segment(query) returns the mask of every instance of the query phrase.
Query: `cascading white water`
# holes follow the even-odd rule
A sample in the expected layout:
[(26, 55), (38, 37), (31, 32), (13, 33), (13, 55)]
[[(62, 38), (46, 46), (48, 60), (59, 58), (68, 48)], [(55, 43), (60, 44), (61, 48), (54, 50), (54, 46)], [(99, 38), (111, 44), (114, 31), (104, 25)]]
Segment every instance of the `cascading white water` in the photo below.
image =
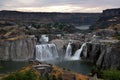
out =
[(41, 61), (45, 61), (55, 59), (59, 57), (58, 54), (57, 50), (56, 45), (52, 43), (53, 44), (44, 44), (36, 45), (36, 58), (35, 56), (36, 60)]
[(80, 56), (82, 52), (84, 46), (86, 46), (86, 43), (83, 43), (80, 49), (79, 48), (71, 58), (73, 60), (80, 60), (82, 58)]
[(67, 59), (71, 58), (72, 51), (72, 47), (70, 42), (69, 42), (67, 47), (65, 55), (65, 59)]
[(41, 37), (39, 41), (42, 43), (46, 43), (49, 42), (49, 37), (46, 35), (41, 35)]
[(65, 59), (70, 60), (80, 60), (81, 59), (80, 56), (82, 52), (84, 46), (86, 46), (86, 43), (83, 43), (80, 49), (77, 50), (73, 56), (72, 55), (72, 50), (71, 43), (69, 43), (67, 47), (65, 55)]

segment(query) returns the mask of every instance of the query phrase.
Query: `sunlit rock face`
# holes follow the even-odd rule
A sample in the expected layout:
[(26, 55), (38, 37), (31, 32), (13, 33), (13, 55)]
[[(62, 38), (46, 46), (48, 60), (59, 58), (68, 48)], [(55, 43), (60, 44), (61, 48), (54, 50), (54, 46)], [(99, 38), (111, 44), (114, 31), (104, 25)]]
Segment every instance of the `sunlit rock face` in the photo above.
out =
[(32, 58), (34, 57), (34, 51), (35, 51), (34, 47), (36, 44), (36, 39), (34, 38), (22, 38), (24, 39), (20, 39), (11, 41), (2, 41), (0, 44), (0, 60), (7, 61), (9, 60), (14, 61), (27, 61)]
[[(69, 40), (55, 39), (57, 40), (52, 40), (51, 42), (55, 43), (57, 47), (59, 55), (62, 57), (65, 57), (67, 48), (69, 43)], [(72, 50), (70, 50), (71, 55), (75, 55), (74, 54), (77, 49), (79, 49), (80, 45), (80, 41), (76, 40), (72, 40), (72, 43), (70, 45)], [(68, 49), (69, 49), (69, 48), (68, 47)]]
[(68, 40), (65, 40), (58, 39), (50, 41), (55, 44), (56, 44), (56, 46), (58, 50), (59, 56), (63, 56), (62, 57), (65, 55), (66, 47), (66, 46), (68, 42)]

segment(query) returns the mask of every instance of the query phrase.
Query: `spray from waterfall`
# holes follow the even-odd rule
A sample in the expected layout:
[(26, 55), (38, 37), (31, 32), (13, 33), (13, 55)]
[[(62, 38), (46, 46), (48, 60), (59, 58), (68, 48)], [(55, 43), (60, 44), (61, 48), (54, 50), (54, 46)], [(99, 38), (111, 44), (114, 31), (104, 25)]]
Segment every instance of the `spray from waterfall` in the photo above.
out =
[(44, 61), (51, 60), (55, 59), (59, 57), (58, 54), (58, 52), (55, 44), (51, 43), (53, 44), (44, 44), (36, 45), (36, 60), (40, 61)]

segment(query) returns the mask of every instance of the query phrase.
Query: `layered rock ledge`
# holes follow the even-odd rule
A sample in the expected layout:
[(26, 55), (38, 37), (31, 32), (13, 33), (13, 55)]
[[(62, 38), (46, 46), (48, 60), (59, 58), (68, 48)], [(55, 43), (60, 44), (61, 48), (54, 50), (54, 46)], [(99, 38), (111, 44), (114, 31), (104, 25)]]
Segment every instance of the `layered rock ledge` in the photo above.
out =
[(34, 53), (35, 49), (34, 48), (36, 44), (36, 39), (33, 37), (26, 37), (22, 38), (13, 40), (4, 40), (0, 41), (0, 60), (3, 61), (10, 61), (8, 60), (15, 61), (27, 61), (32, 58), (34, 57)]
[(120, 55), (120, 51), (119, 47), (120, 49), (120, 44), (119, 40), (98, 40), (100, 41), (89, 43), (88, 42), (86, 46), (83, 50), (83, 55), (85, 55), (87, 52), (87, 56), (85, 56), (81, 57), (84, 59), (82, 60), (86, 60), (94, 63), (98, 66), (105, 69), (114, 68), (119, 68), (120, 66), (120, 57), (119, 59)]

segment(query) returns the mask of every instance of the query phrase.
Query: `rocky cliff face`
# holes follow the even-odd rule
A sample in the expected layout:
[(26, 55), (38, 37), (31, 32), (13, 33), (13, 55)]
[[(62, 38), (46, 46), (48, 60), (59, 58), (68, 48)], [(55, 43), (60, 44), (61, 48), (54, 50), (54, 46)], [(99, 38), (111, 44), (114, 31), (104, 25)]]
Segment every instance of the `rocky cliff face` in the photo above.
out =
[(23, 22), (27, 23), (25, 22), (32, 23), (32, 22), (39, 23), (56, 23), (60, 22), (58, 23), (73, 24), (82, 24), (80, 23), (87, 24), (85, 23), (89, 24), (94, 23), (100, 14), (101, 13), (49, 13), (45, 12), (47, 13), (43, 12), (44, 13), (40, 12), (26, 12), (10, 11), (0, 11), (0, 20), (4, 20), (16, 22)]
[(101, 17), (94, 23), (96, 24), (94, 24), (90, 27), (92, 31), (93, 30), (107, 28), (112, 26), (113, 27), (118, 26), (120, 23), (120, 8), (116, 8), (118, 9), (110, 9), (104, 10), (102, 14), (101, 13)]
[(31, 58), (33, 58), (34, 54), (34, 50), (36, 49), (34, 49), (36, 42), (35, 38), (26, 37), (28, 38), (19, 39), (12, 41), (8, 41), (4, 40), (6, 41), (1, 41), (0, 44), (0, 60), (6, 61), (10, 60), (15, 61), (26, 61), (30, 59)]
[[(50, 41), (55, 44), (56, 44), (58, 51), (60, 56), (64, 57), (66, 51), (67, 45), (68, 47), (69, 40), (65, 40), (58, 39)], [(79, 47), (80, 41), (78, 40), (73, 40), (73, 43), (71, 44), (72, 48), (72, 53), (75, 53), (76, 50), (80, 48)]]
[(83, 55), (83, 59), (94, 63), (98, 66), (102, 68), (108, 69), (109, 68), (119, 68), (120, 66), (120, 57), (119, 59), (120, 55), (120, 49), (119, 51), (120, 45), (119, 47), (120, 42), (116, 40), (117, 41), (111, 40), (109, 41), (102, 41), (98, 43), (87, 43), (87, 48), (84, 48), (83, 52), (84, 53), (82, 54), (87, 53), (87, 57), (84, 57)]
[(119, 68), (120, 66), (120, 57), (119, 59), (120, 55), (120, 49), (119, 51), (120, 46), (120, 43), (116, 43), (112, 45), (108, 48), (106, 48), (106, 53), (104, 55), (103, 60), (102, 67), (107, 68)]

